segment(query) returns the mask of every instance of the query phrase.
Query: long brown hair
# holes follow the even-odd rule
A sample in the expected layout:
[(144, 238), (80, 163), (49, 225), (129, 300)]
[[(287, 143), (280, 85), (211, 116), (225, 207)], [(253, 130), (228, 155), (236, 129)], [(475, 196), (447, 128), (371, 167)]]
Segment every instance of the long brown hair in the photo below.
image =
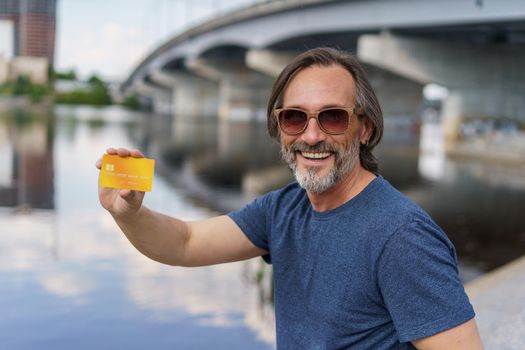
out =
[(321, 47), (309, 50), (295, 57), (283, 70), (277, 78), (273, 86), (267, 107), (267, 122), (268, 132), (270, 136), (279, 142), (280, 132), (277, 122), (273, 114), (274, 109), (282, 107), (284, 92), (293, 76), (301, 70), (314, 65), (325, 67), (333, 65), (339, 65), (346, 69), (352, 76), (355, 82), (356, 92), (355, 100), (359, 117), (367, 119), (372, 130), (371, 136), (367, 144), (360, 146), (360, 161), (362, 166), (366, 169), (374, 173), (378, 174), (378, 165), (376, 157), (371, 153), (375, 146), (380, 142), (383, 132), (383, 117), (380, 105), (373, 89), (362, 66), (352, 54), (332, 48)]

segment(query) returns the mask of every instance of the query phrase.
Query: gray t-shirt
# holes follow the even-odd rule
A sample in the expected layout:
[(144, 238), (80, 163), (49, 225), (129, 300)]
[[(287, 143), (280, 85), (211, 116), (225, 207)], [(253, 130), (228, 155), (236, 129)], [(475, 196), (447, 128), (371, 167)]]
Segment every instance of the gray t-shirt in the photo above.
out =
[(474, 312), (459, 278), (455, 250), (448, 238), (423, 210), (395, 189), (379, 175), (360, 194), (336, 209), (324, 212), (314, 212), (304, 190), (295, 183), (257, 198), (241, 210), (228, 214), (255, 245), (270, 252), (264, 259), (272, 263), (274, 275), (277, 349), (413, 349), (410, 341), (435, 334), (463, 323), (474, 317)]

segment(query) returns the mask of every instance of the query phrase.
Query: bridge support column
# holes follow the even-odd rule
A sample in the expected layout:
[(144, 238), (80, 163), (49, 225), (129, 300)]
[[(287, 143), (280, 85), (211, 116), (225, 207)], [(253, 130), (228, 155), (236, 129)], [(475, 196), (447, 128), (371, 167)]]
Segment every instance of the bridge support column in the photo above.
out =
[(372, 65), (364, 64), (365, 70), (380, 102), (385, 118), (404, 117), (415, 117), (419, 116), (421, 109), (422, 95), (423, 85), (421, 84)]
[(247, 52), (245, 62), (246, 60), (246, 66), (254, 70), (276, 78), (285, 67), (297, 54), (297, 52), (279, 51), (263, 49), (252, 49)]
[(249, 69), (243, 65), (229, 65), (220, 60), (195, 59), (187, 62), (187, 64), (195, 73), (218, 82), (219, 89), (218, 100), (218, 111), (219, 119), (224, 120), (266, 120), (266, 105), (270, 92), (272, 84), (272, 78)]
[(463, 121), (470, 118), (511, 118), (520, 122), (525, 122), (525, 70), (521, 66), (525, 60), (525, 49), (516, 47), (493, 45), (472, 45), (402, 37), (396, 36), (387, 33), (379, 35), (365, 35), (359, 38), (358, 47), (358, 57), (363, 61), (416, 81), (422, 84), (435, 83), (448, 87), (450, 93), (443, 103), (442, 115), (445, 138), (449, 144), (460, 139), (460, 129)]
[(172, 91), (171, 99), (172, 101), (172, 113), (179, 118), (188, 118), (192, 119), (199, 118), (212, 118), (216, 116), (218, 112), (218, 85), (214, 82), (197, 76), (189, 72), (157, 70), (151, 73), (151, 79), (160, 84), (171, 87)]
[(153, 112), (157, 114), (171, 114), (172, 108), (171, 89), (166, 88), (150, 83), (141, 80), (135, 82), (131, 90), (137, 92), (139, 95), (146, 96), (151, 99)]
[(175, 110), (175, 115), (187, 118), (204, 118), (208, 119), (216, 117), (218, 109), (218, 88), (217, 84), (211, 81), (185, 73), (176, 73), (177, 84), (173, 91), (173, 98)]
[(258, 83), (250, 79), (249, 82), (240, 80), (238, 76), (232, 76), (220, 81), (219, 104), (219, 118), (222, 120), (258, 120), (262, 121), (266, 119), (266, 104), (270, 94), (271, 85), (262, 83)]

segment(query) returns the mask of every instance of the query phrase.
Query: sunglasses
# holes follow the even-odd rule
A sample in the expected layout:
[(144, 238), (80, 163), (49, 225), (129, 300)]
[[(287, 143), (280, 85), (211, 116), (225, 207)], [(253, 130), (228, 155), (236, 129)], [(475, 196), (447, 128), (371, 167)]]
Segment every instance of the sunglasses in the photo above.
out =
[(332, 135), (343, 134), (348, 130), (350, 117), (355, 114), (355, 107), (332, 107), (313, 112), (308, 112), (298, 108), (287, 108), (275, 109), (274, 113), (280, 128), (283, 132), (289, 135), (297, 135), (303, 133), (306, 129), (310, 118), (315, 118), (321, 130), (326, 133)]

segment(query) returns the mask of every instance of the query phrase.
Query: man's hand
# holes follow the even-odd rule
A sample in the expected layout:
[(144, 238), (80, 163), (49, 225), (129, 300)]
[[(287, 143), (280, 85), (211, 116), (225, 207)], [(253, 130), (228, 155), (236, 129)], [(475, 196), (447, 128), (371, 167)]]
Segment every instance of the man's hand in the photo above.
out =
[[(255, 246), (244, 234), (234, 221), (227, 216), (223, 216), (192, 222), (187, 222), (155, 212), (142, 205), (145, 192), (99, 187), (99, 199), (102, 206), (110, 212), (117, 224), (129, 240), (140, 252), (154, 260), (167, 264), (182, 266), (201, 266), (242, 260), (266, 254), (267, 252)], [(118, 149), (110, 148), (106, 152), (111, 155), (140, 158), (144, 156), (139, 150)], [(96, 164), (97, 169), (101, 169), (101, 160), (99, 159)]]
[[(141, 207), (144, 196), (144, 192), (141, 192), (124, 189), (107, 188), (99, 186), (99, 198), (101, 205), (115, 217), (121, 217), (136, 214)], [(118, 155), (122, 157), (128, 157), (143, 158), (144, 156), (139, 150), (130, 150), (123, 148), (115, 149), (110, 147), (106, 152), (111, 155)], [(96, 166), (100, 171), (101, 167), (101, 158), (96, 162)]]

